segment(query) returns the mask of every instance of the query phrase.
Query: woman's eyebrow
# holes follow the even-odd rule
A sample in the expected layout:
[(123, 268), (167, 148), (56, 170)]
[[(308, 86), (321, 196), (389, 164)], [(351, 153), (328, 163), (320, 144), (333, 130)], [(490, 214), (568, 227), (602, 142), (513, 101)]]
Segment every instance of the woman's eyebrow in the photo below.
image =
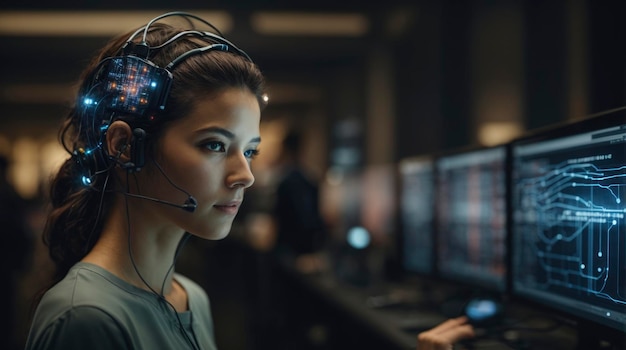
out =
[[(231, 139), (235, 138), (235, 134), (228, 130), (224, 128), (220, 127), (207, 127), (196, 131), (197, 134), (208, 133), (215, 133), (220, 134), (229, 139)], [(261, 141), (261, 137), (254, 137), (248, 142), (255, 143), (260, 143)]]
[(220, 134), (227, 138), (232, 139), (235, 137), (234, 133), (224, 128), (220, 127), (208, 127), (196, 131), (197, 134), (210, 133), (215, 133)]

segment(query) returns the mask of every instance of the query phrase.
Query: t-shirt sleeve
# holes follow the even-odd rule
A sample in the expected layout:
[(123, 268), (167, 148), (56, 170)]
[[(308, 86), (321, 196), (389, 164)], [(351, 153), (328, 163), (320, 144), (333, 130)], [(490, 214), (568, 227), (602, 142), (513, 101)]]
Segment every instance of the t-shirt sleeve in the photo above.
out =
[(69, 311), (47, 327), (40, 335), (36, 341), (30, 349), (62, 349), (66, 350), (81, 349), (93, 350), (116, 349), (130, 349), (132, 348), (129, 338), (115, 320), (102, 310), (91, 307), (76, 307)]

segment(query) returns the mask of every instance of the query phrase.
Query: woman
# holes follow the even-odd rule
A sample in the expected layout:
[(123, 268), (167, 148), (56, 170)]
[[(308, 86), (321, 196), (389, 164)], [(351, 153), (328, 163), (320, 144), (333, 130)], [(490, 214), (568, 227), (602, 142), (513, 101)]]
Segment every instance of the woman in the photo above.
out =
[[(26, 349), (216, 349), (208, 297), (197, 284), (174, 271), (174, 264), (180, 247), (190, 235), (212, 240), (224, 238), (228, 234), (246, 190), (255, 181), (249, 165), (257, 153), (260, 141), (260, 112), (264, 104), (264, 80), (260, 71), (244, 52), (218, 34), (194, 28), (177, 28), (163, 23), (167, 17), (184, 17), (188, 27), (199, 22), (216, 30), (210, 24), (191, 14), (177, 12), (161, 15), (135, 31), (116, 38), (106, 45), (85, 71), (77, 101), (65, 121), (59, 137), (71, 156), (62, 166), (54, 179), (50, 193), (52, 206), (43, 235), (56, 267), (55, 281), (38, 303), (26, 345)], [(424, 346), (436, 345), (439, 338), (425, 337)]]

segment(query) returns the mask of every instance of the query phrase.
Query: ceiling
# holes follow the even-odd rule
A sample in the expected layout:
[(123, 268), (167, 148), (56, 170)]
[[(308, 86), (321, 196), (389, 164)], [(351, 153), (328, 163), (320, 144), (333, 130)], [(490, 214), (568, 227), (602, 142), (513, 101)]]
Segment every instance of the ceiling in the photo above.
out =
[[(113, 13), (113, 28), (123, 18), (116, 19), (115, 13), (151, 14), (179, 10), (194, 12), (212, 11), (227, 14), (229, 31), (223, 34), (246, 51), (261, 68), (274, 88), (273, 102), (289, 104), (312, 96), (310, 86), (335, 70), (361, 60), (379, 29), (378, 23), (390, 12), (416, 7), (407, 1), (393, 0), (373, 5), (356, 2), (342, 2), (322, 0), (308, 2), (296, 1), (177, 1), (177, 8), (172, 8), (171, 1), (136, 1), (132, 2), (115, 0), (104, 2), (89, 0), (78, 8), (73, 1), (59, 0), (54, 2), (5, 0), (0, 9), (0, 16), (5, 15), (5, 24), (12, 16), (23, 15), (32, 16), (18, 19), (18, 24), (28, 29), (43, 21), (31, 15), (69, 16), (58, 25), (77, 26), (72, 34), (54, 34), (54, 26), (36, 33), (4, 32), (0, 29), (1, 61), (0, 106), (9, 111), (19, 110), (27, 119), (41, 114), (39, 109), (45, 110), (52, 105), (57, 105), (73, 91), (73, 83), (90, 57), (112, 34), (82, 33), (80, 23), (70, 14), (83, 13), (96, 16)], [(280, 27), (280, 23), (293, 26), (277, 32), (267, 32), (262, 23)], [(131, 29), (120, 25), (121, 32)]]

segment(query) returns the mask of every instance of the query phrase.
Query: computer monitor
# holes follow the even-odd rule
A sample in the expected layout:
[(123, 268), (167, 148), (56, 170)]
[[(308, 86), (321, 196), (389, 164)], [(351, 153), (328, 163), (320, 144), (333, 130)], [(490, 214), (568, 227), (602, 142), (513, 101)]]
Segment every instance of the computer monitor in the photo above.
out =
[(399, 221), (398, 250), (401, 269), (406, 276), (415, 277), (431, 277), (434, 272), (435, 255), (434, 234), (435, 204), (435, 198), (434, 194), (435, 180), (434, 162), (432, 156), (425, 155), (402, 159), (398, 165), (398, 181)]
[[(511, 145), (512, 168), (511, 181), (512, 295), (516, 298), (536, 303), (544, 309), (555, 310), (578, 321), (586, 327), (578, 333), (586, 336), (606, 330), (618, 332), (623, 340), (626, 329), (626, 112), (619, 111), (541, 130), (513, 141)], [(593, 330), (588, 325), (600, 326)]]
[(438, 155), (435, 161), (436, 171), (436, 266), (439, 277), (458, 286), (463, 286), (472, 291), (489, 293), (497, 295), (506, 292), (507, 280), (506, 254), (507, 243), (507, 145), (499, 145), (488, 147), (470, 147), (454, 150)]

